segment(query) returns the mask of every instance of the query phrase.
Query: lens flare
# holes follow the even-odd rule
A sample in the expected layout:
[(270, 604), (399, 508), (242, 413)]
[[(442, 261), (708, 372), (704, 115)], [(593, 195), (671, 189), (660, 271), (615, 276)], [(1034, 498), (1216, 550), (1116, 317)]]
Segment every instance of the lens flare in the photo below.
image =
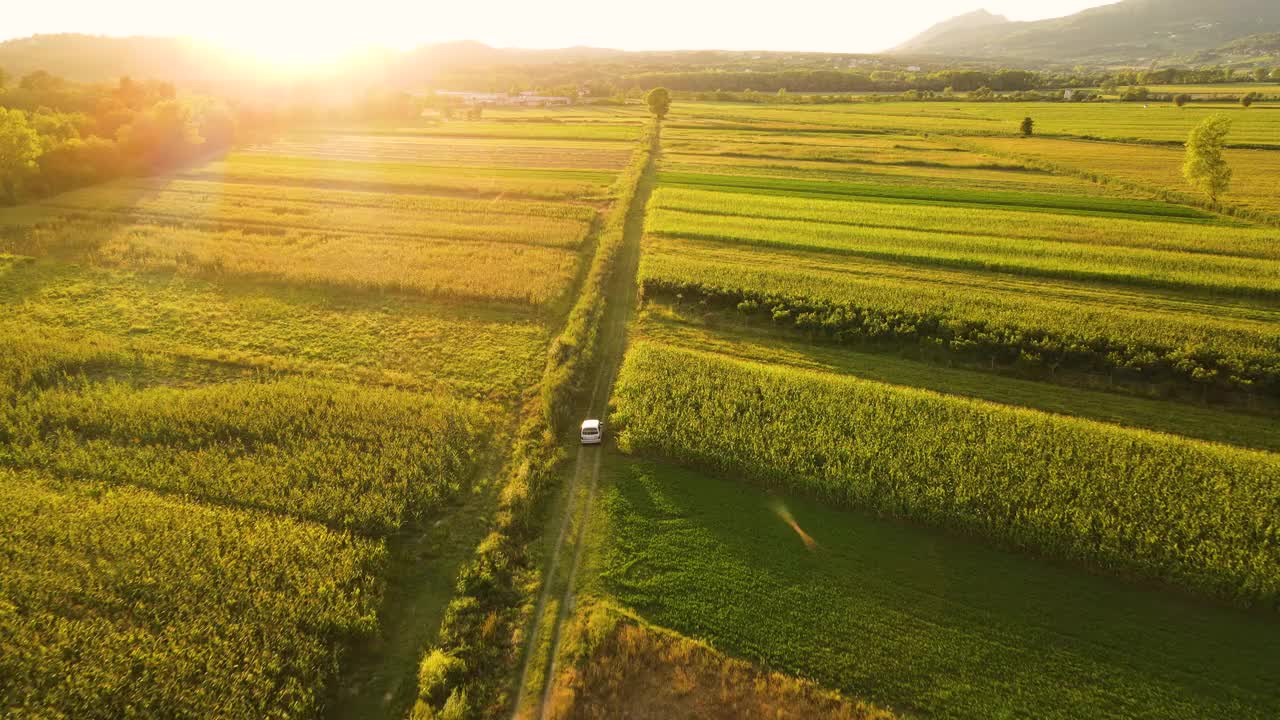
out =
[(818, 545), (816, 541), (801, 528), (792, 515), (787, 507), (780, 501), (773, 502), (773, 510), (783, 521), (795, 531), (809, 551), (813, 551), (817, 549)]

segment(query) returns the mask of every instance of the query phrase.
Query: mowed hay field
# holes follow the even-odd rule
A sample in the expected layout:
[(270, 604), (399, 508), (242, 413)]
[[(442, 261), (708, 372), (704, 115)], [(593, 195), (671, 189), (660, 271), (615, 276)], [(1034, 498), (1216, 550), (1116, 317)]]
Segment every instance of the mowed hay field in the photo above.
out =
[(511, 432), (543, 372), (549, 339), (560, 330), (614, 187), (641, 134), (637, 117), (587, 122), (483, 123), (301, 133), (164, 177), (120, 181), (0, 211), (0, 530), (7, 550), (0, 559), (0, 714), (7, 718), (296, 718), (404, 715), (412, 702), (417, 655), (434, 639), (458, 566), (484, 535)]
[[(1064, 718), (1274, 717), (1280, 710), (1277, 686), (1280, 594), (1280, 299), (1270, 290), (1280, 257), (1280, 230), (1171, 201), (1155, 187), (1090, 181), (1090, 154), (1072, 156), (1081, 171), (1028, 162), (979, 118), (1058, 113), (1058, 106), (967, 106), (935, 137), (938, 106), (676, 105), (665, 128), (657, 187), (649, 201), (638, 280), (644, 298), (613, 399), (616, 447), (593, 520), (588, 593), (720, 650), (910, 716), (949, 718), (1029, 717)], [(1062, 106), (1082, 122), (1128, 138), (1115, 105)], [(1026, 144), (1084, 145), (1134, 156), (1175, 152), (1158, 145), (1035, 139)], [(1229, 161), (1262, 168), (1276, 151), (1239, 151)], [(1144, 141), (1176, 136), (1172, 121), (1145, 126)], [(1242, 186), (1263, 197), (1264, 176), (1244, 173)]]

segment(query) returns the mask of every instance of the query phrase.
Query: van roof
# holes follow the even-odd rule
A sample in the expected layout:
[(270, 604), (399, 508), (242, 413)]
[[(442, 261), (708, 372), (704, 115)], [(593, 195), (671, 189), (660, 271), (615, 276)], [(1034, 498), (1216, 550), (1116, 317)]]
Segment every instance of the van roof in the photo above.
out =
[(583, 422), (580, 428), (584, 430), (589, 429), (598, 429), (600, 425), (600, 421), (597, 419), (588, 419), (583, 421)]

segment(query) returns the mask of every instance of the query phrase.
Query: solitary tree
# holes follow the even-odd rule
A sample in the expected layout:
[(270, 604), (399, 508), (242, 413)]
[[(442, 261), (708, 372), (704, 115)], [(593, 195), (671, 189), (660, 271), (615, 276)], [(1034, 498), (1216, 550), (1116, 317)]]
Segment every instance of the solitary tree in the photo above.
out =
[(1192, 130), (1187, 140), (1185, 160), (1183, 166), (1183, 175), (1192, 186), (1207, 194), (1212, 201), (1216, 202), (1219, 196), (1227, 190), (1232, 176), (1232, 171), (1223, 157), (1226, 136), (1231, 128), (1231, 119), (1224, 115), (1219, 114), (1208, 117)]
[(651, 113), (660, 120), (664, 119), (670, 108), (671, 102), (670, 92), (666, 88), (660, 87), (651, 89), (646, 95), (645, 100)]
[(1021, 121), (1020, 128), (1022, 135), (1028, 137), (1032, 135), (1034, 131), (1034, 120), (1028, 116)]
[(1178, 107), (1184, 107), (1190, 99), (1190, 96), (1186, 94), (1176, 94), (1173, 99), (1174, 104)]
[(1246, 108), (1250, 107), (1258, 97), (1258, 93), (1254, 92), (1249, 92), (1242, 96), (1240, 100), (1241, 105)]
[(16, 202), (24, 184), (28, 178), (36, 169), (36, 161), (42, 150), (39, 135), (30, 125), (25, 114), (18, 110), (10, 110), (0, 107), (0, 203)]

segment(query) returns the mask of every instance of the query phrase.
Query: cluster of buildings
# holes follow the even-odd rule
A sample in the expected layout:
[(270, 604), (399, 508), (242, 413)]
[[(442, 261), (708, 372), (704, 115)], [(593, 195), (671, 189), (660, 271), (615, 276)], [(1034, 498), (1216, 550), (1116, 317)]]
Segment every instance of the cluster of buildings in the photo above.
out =
[(542, 106), (569, 105), (573, 101), (569, 96), (550, 96), (540, 95), (533, 92), (521, 92), (517, 94), (503, 93), (491, 93), (460, 91), (444, 91), (436, 90), (435, 96), (450, 99), (466, 105), (487, 106)]

